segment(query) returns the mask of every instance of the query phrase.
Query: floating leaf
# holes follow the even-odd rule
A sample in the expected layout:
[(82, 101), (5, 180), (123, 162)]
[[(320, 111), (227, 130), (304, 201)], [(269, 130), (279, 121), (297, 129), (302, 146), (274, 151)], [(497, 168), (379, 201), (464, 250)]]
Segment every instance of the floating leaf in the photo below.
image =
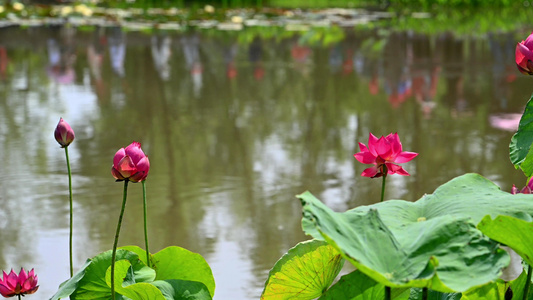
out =
[(533, 150), (531, 146), (533, 142), (533, 95), (528, 102), (520, 121), (518, 130), (512, 137), (510, 145), (510, 159), (517, 169), (520, 168), (525, 173), (526, 177), (531, 177), (533, 174)]
[(288, 251), (274, 266), (269, 273), (269, 277), (265, 285), (261, 298), (270, 300), (281, 299), (314, 299), (322, 295), (332, 283), (342, 267), (344, 261), (336, 249), (321, 241), (314, 240), (299, 243)]
[(494, 216), (501, 214), (524, 218), (528, 215), (533, 215), (533, 195), (512, 195), (502, 191), (490, 181), (476, 174), (467, 174), (454, 179), (438, 188), (432, 195), (427, 195), (416, 202), (393, 200), (369, 206), (362, 206), (343, 213), (335, 213), (308, 192), (298, 196), (302, 200), (304, 216), (302, 223), (305, 231), (315, 237), (321, 237), (336, 248), (359, 269), (370, 277), (379, 282), (392, 287), (425, 287), (442, 292), (462, 292), (494, 280), (498, 278), (502, 268), (509, 264), (509, 257), (504, 251), (498, 248), (498, 244), (486, 238), (474, 226), (487, 214)]

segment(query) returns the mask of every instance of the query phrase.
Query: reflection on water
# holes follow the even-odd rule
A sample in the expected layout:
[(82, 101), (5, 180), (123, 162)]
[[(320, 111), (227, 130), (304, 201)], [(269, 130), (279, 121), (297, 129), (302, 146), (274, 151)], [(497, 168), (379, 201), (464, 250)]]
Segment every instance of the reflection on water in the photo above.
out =
[[(0, 226), (2, 233), (0, 268), (34, 267), (40, 276), (40, 298), (50, 296), (68, 275), (68, 197), (64, 154), (53, 138), (53, 130), (61, 116), (75, 129), (77, 139), (71, 146), (75, 208), (75, 264), (80, 267), (85, 259), (111, 247), (123, 189), (109, 174), (114, 152), (134, 140), (140, 141), (152, 164), (148, 183), (150, 244), (154, 252), (168, 245), (178, 245), (202, 254), (212, 266), (217, 284), (215, 299), (258, 299), (271, 265), (292, 246), (305, 238), (300, 228), (301, 207), (294, 196), (308, 189), (337, 211), (378, 201), (381, 181), (358, 176), (366, 166), (357, 164), (352, 154), (358, 152), (357, 141), (366, 142), (369, 131), (379, 136), (398, 131), (406, 150), (419, 152), (420, 156), (405, 166), (411, 177), (392, 176), (388, 182), (387, 198), (415, 200), (453, 177), (468, 172), (479, 172), (507, 190), (524, 180), (508, 161), (508, 144), (519, 115), (531, 91), (528, 77), (518, 75), (514, 62), (515, 33), (492, 34), (481, 38), (378, 31), (346, 32), (340, 43), (311, 38), (308, 33), (293, 33), (282, 37), (211, 31), (161, 32), (150, 35), (113, 28), (98, 28), (88, 33), (72, 28), (0, 28), (0, 157), (3, 163), (0, 179)], [(120, 243), (143, 245), (141, 186), (131, 184)]]

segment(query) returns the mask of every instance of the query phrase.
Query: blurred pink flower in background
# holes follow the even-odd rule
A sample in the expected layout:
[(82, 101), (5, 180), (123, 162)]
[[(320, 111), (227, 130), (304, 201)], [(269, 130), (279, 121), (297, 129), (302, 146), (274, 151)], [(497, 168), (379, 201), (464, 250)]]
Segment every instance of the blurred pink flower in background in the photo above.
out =
[(503, 130), (514, 132), (517, 131), (522, 114), (514, 113), (509, 113), (507, 114), (497, 114), (489, 116), (489, 121), (492, 127), (497, 128)]

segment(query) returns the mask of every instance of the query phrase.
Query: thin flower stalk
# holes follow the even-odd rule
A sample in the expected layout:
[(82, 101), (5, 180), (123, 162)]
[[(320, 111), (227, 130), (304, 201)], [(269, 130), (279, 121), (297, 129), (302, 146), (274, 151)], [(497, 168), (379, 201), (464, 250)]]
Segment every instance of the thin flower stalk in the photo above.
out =
[(116, 230), (115, 238), (113, 246), (111, 262), (111, 291), (112, 299), (114, 300), (115, 298), (115, 284), (114, 280), (115, 268), (116, 253), (121, 226), (124, 213), (127, 199), (127, 192), (128, 184), (129, 180), (125, 179), (124, 182), (123, 200), (121, 209)]
[(143, 193), (143, 202), (144, 222), (144, 232), (145, 242), (145, 246), (147, 261), (147, 266), (151, 268), (150, 258), (149, 245), (148, 241), (147, 224), (147, 208), (146, 193), (145, 180), (142, 181)]
[(70, 277), (74, 276), (73, 275), (73, 203), (72, 182), (71, 169), (69, 160), (68, 147), (64, 147), (66, 159), (68, 175), (69, 191), (69, 247), (69, 251), (70, 273)]

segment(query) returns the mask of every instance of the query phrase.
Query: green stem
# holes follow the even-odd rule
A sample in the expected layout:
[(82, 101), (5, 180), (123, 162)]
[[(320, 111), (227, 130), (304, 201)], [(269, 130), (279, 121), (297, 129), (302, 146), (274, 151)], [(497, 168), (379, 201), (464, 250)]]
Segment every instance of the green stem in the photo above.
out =
[(422, 290), (422, 300), (427, 300), (428, 298), (428, 288), (424, 287)]
[(528, 265), (528, 268), (527, 277), (524, 289), (523, 298), (525, 300), (529, 299), (528, 298), (529, 290), (531, 282), (532, 270), (532, 269), (531, 265)]
[(385, 190), (386, 179), (388, 170), (387, 169), (386, 165), (383, 165), (383, 177), (381, 193), (381, 198), (380, 202), (383, 202), (384, 198)]
[(147, 206), (146, 195), (145, 180), (142, 181), (143, 193), (143, 200), (144, 220), (144, 231), (145, 243), (145, 247), (147, 259), (147, 266), (151, 268), (150, 259), (148, 238), (147, 227)]
[(69, 248), (70, 270), (70, 277), (74, 276), (73, 275), (73, 250), (72, 252), (73, 246), (73, 207), (72, 186), (71, 169), (70, 167), (68, 151), (68, 146), (64, 147), (65, 151), (67, 166), (68, 173), (69, 191), (70, 216), (69, 233)]
[(116, 250), (117, 248), (119, 235), (122, 221), (126, 204), (127, 196), (127, 189), (129, 180), (127, 179), (125, 180), (124, 181), (124, 185), (123, 200), (116, 231), (114, 243), (112, 252), (111, 267), (111, 291), (112, 299), (115, 300), (114, 275), (114, 271), (116, 255)]
[(18, 299), (21, 300), (21, 296), (22, 295), (18, 294)]
[(391, 300), (391, 288), (389, 286), (385, 286), (385, 300)]

